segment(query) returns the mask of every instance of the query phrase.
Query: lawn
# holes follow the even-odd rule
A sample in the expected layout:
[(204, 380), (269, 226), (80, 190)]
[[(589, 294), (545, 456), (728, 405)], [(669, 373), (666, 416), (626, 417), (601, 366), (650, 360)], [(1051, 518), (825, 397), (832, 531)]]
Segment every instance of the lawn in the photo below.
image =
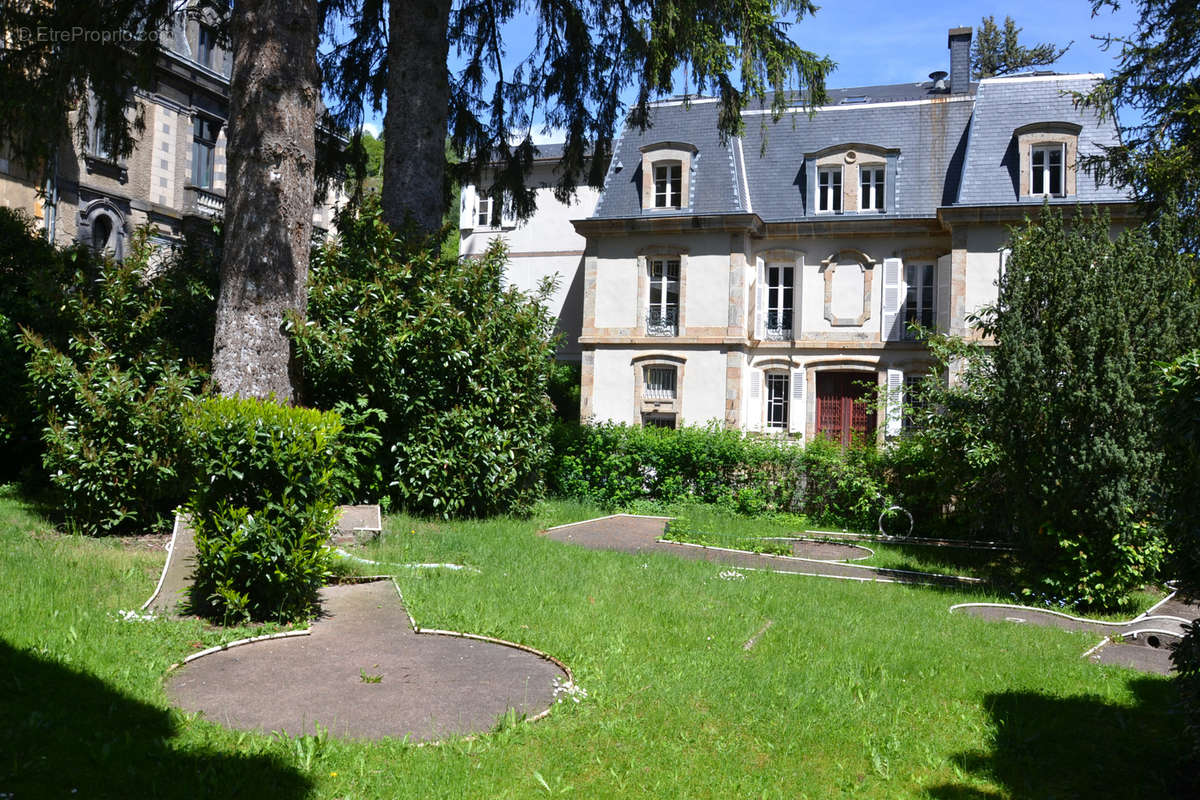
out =
[[(311, 736), (297, 739), (229, 731), (169, 708), (161, 685), (165, 669), (197, 648), (247, 632), (207, 630), (195, 621), (122, 622), (115, 612), (138, 607), (153, 588), (163, 555), (54, 533), (33, 511), (9, 494), (0, 501), (0, 795), (104, 797), (521, 798), (541, 796), (680, 798), (921, 798), (1170, 797), (1179, 733), (1169, 681), (1081, 660), (1093, 637), (1037, 628), (998, 625), (946, 612), (952, 603), (975, 598), (950, 591), (748, 572), (742, 580), (724, 580), (713, 564), (581, 550), (537, 536), (538, 528), (599, 514), (594, 508), (563, 503), (544, 504), (534, 519), (451, 523), (390, 517), (382, 541), (356, 549), (363, 557), (386, 562), (458, 562), (481, 572), (395, 569), (411, 612), (421, 625), (499, 636), (549, 652), (568, 663), (589, 696), (532, 725), (502, 724), (490, 735), (421, 748), (397, 740), (368, 744)], [(743, 645), (770, 620), (752, 650)]]

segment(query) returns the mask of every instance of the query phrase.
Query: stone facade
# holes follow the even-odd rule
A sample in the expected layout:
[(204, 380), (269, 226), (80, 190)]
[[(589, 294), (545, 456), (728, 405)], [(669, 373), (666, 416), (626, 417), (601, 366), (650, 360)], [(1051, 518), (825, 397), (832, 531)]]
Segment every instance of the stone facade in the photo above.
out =
[[(900, 430), (905, 382), (929, 372), (929, 351), (909, 330), (910, 321), (962, 336), (973, 336), (970, 315), (995, 300), (1010, 227), (1049, 202), (1072, 214), (1079, 203), (1103, 206), (1119, 227), (1135, 217), (1128, 196), (1077, 171), (1075, 160), (1116, 139), (1112, 122), (1073, 108), (1068, 92), (1089, 86), (1094, 76), (1033, 75), (969, 83), (964, 73), (971, 29), (955, 29), (949, 34), (953, 79), (937, 74), (927, 83), (839, 90), (811, 118), (801, 110), (771, 129), (764, 155), (756, 158), (757, 143), (723, 142), (714, 134), (716, 104), (702, 99), (656, 105), (650, 130), (623, 132), (594, 214), (574, 223), (584, 240), (580, 343), (582, 361), (581, 414), (586, 419), (634, 424), (719, 424), (806, 440), (821, 434), (882, 436)], [(659, 159), (682, 164), (687, 187), (678, 207), (649, 201), (657, 187), (649, 171)], [(1030, 173), (1039, 168), (1042, 186), (1059, 190), (1032, 195)], [(746, 111), (748, 132), (762, 126), (761, 111)], [(1032, 147), (1061, 154), (1031, 162)], [(658, 325), (666, 313), (674, 325)]]
[[(204, 231), (223, 215), (227, 174), (225, 149), (231, 55), (210, 36), (213, 29), (194, 1), (179, 9), (172, 32), (162, 37), (163, 48), (153, 84), (135, 89), (129, 112), (130, 119), (139, 113), (146, 126), (131, 155), (116, 160), (98, 150), (92, 129), (59, 144), (57, 162), (45, 181), (0, 157), (0, 204), (28, 211), (52, 240), (63, 245), (79, 241), (123, 257), (134, 230), (149, 225), (153, 242), (168, 246), (180, 242), (189, 227)], [(204, 121), (217, 136), (200, 144), (211, 148), (211, 166), (202, 176), (195, 171), (197, 120)], [(320, 231), (331, 231), (334, 209), (344, 201), (344, 194), (336, 187), (323, 205), (314, 209), (314, 223)]]

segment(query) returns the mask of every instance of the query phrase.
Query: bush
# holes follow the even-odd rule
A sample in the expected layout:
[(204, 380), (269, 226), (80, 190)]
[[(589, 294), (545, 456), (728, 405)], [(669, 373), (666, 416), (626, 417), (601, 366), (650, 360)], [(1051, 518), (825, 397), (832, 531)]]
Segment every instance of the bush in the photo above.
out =
[(192, 403), (185, 418), (197, 480), (187, 508), (194, 529), (197, 555), (190, 605), (193, 612), (226, 622), (249, 620), (297, 620), (307, 616), (316, 608), (318, 590), (329, 573), (330, 560), (325, 544), (337, 514), (332, 494), (342, 423), (336, 413), (285, 407), (270, 401), (235, 398), (212, 398)]
[(45, 240), (45, 236), (34, 228), (33, 220), (21, 212), (0, 207), (0, 384), (6, 388), (0, 395), (0, 481), (23, 476), (22, 471), (39, 462), (42, 448), (39, 433), (45, 422), (27, 388), (26, 369), (28, 357), (21, 347), (21, 328), (37, 331), (46, 344), (65, 351), (70, 330), (63, 305), (77, 275), (90, 273), (91, 255), (84, 249), (58, 250)]
[(329, 410), (344, 402), (382, 411), (370, 424), (383, 440), (375, 459), (379, 470), (365, 472), (356, 496), (387, 497), (413, 513), (460, 517), (527, 511), (542, 494), (543, 471), (549, 452), (547, 438), (553, 410), (546, 391), (554, 353), (553, 320), (542, 297), (530, 297), (500, 284), (506, 255), (498, 243), (477, 259), (446, 259), (437, 241), (427, 241), (410, 232), (397, 234), (382, 221), (377, 201), (368, 201), (356, 216), (342, 217), (340, 242), (319, 248), (312, 259), (307, 323), (294, 319), (290, 327), (310, 404)]
[(671, 429), (602, 423), (593, 425), (560, 425), (555, 432), (555, 455), (550, 472), (550, 488), (557, 494), (614, 508), (628, 508), (646, 500), (665, 505), (693, 502), (709, 503), (745, 515), (776, 512), (802, 513), (817, 523), (872, 531), (876, 516), (887, 501), (882, 480), (886, 459), (869, 443), (846, 449), (820, 439), (805, 447), (770, 437), (750, 436), (715, 425)]
[(166, 334), (175, 325), (167, 282), (148, 278), (153, 251), (143, 230), (136, 237), (126, 262), (92, 262), (80, 253), (82, 265), (73, 278), (74, 289), (64, 288), (59, 323), (70, 332), (61, 351), (53, 342), (26, 330), (19, 345), (28, 357), (27, 377), (38, 421), (29, 423), (42, 427), (42, 462), (49, 479), (53, 503), (63, 513), (69, 526), (93, 535), (156, 528), (185, 498), (190, 479), (187, 468), (181, 409), (201, 390), (206, 374), (182, 360), (179, 340)]

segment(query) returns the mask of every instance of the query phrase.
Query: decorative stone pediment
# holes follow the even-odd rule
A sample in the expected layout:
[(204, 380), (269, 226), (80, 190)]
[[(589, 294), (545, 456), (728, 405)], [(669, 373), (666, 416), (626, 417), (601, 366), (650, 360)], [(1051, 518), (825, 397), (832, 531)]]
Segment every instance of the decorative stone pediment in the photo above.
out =
[(849, 249), (832, 254), (821, 262), (821, 271), (824, 277), (824, 318), (834, 327), (862, 326), (870, 317), (872, 288), (875, 260), (861, 251)]

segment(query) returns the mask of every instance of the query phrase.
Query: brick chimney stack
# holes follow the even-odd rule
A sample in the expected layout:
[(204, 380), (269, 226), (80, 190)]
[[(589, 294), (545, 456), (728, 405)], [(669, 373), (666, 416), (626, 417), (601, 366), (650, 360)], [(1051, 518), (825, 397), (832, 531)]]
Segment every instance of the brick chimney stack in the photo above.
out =
[(971, 73), (970, 54), (972, 34), (972, 27), (962, 27), (950, 28), (948, 34), (948, 46), (950, 50), (950, 76), (949, 85), (951, 94), (969, 93)]

